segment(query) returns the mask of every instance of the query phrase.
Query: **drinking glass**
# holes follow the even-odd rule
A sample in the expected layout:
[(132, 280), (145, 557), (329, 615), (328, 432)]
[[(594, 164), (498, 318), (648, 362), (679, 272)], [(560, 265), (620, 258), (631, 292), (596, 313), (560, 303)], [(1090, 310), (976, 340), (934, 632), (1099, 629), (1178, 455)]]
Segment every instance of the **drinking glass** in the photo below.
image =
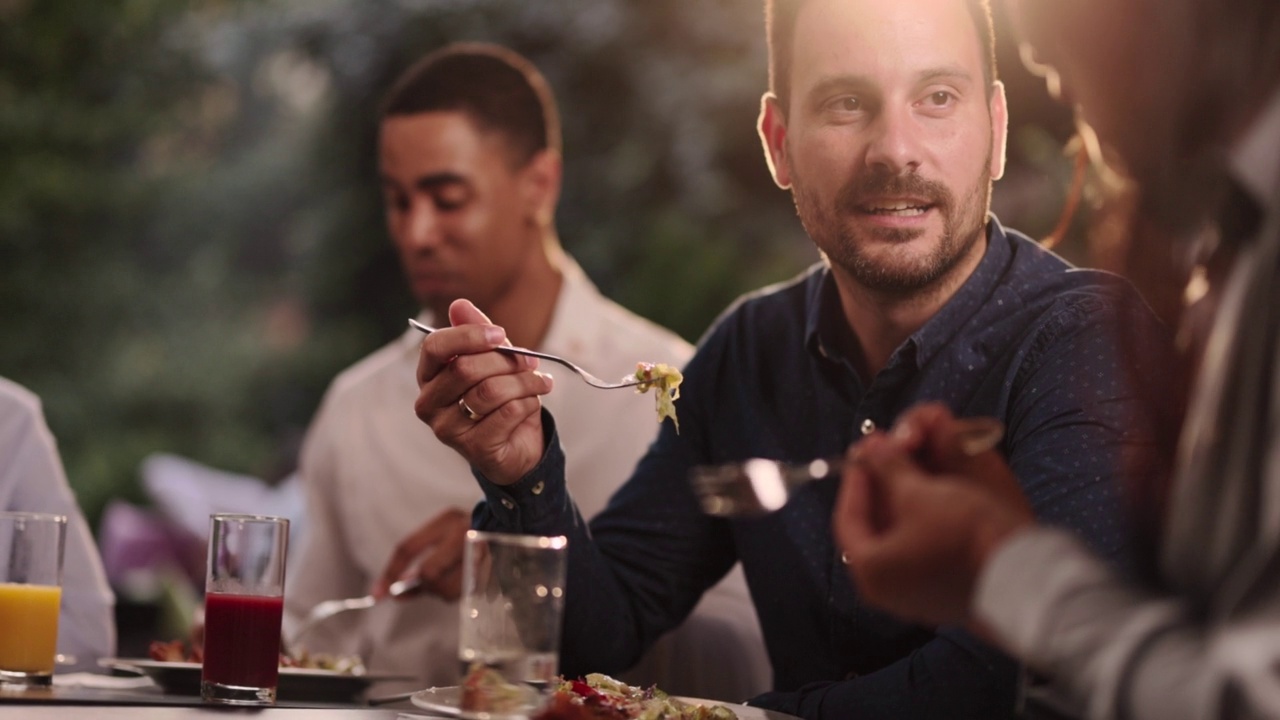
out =
[(51, 684), (55, 661), (63, 558), (67, 518), (61, 515), (0, 511), (0, 685), (29, 686), (47, 686)]
[(467, 534), (464, 556), (459, 657), (464, 675), (462, 706), (464, 715), (485, 720), (526, 711), (530, 694), (536, 702), (538, 692), (546, 689), (557, 674), (563, 609), (568, 540), (563, 536), (547, 537), (471, 531)]
[(283, 518), (237, 514), (213, 514), (211, 520), (206, 582), (204, 643), (201, 694), (204, 701), (240, 705), (269, 705), (275, 702), (278, 681), (284, 584), (289, 521)]

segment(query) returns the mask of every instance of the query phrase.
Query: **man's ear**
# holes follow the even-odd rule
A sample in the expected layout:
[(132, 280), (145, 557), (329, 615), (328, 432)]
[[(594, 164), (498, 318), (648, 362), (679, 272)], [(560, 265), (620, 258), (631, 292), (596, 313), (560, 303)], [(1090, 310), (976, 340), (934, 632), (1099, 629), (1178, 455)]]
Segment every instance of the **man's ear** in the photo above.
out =
[(561, 188), (563, 167), (561, 154), (556, 150), (548, 148), (540, 151), (533, 156), (521, 172), (524, 198), (528, 217), (534, 220), (543, 227), (549, 227), (553, 222)]
[(761, 108), (757, 126), (768, 166), (775, 183), (782, 189), (790, 189), (791, 181), (786, 139), (787, 133), (785, 113), (777, 97), (772, 93), (765, 93), (761, 100)]
[(990, 159), (990, 174), (993, 181), (1001, 178), (1005, 169), (1008, 132), (1008, 117), (1007, 104), (1004, 85), (999, 80), (993, 83), (989, 108), (992, 130), (992, 155)]

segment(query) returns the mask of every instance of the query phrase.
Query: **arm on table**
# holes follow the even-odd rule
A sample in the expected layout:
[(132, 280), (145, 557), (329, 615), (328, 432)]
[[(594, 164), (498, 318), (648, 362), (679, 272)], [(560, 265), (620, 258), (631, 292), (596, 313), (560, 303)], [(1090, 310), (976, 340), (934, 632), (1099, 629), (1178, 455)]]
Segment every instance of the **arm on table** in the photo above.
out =
[[(72, 492), (52, 434), (44, 418), (38, 399), (22, 389), (0, 398), (0, 457), (6, 457), (0, 468), (0, 497), (9, 497), (2, 509), (63, 514), (68, 518), (64, 553), (63, 594), (58, 643), (59, 651), (76, 657), (77, 665), (92, 667), (97, 658), (115, 655), (116, 631), (113, 614), (114, 601), (93, 536)], [(12, 385), (3, 383), (0, 390), (8, 389)]]
[(398, 596), (405, 598), (426, 593), (450, 602), (458, 600), (461, 594), (462, 564), (466, 534), (470, 527), (470, 515), (459, 508), (446, 508), (399, 542), (381, 575), (375, 582), (370, 592), (376, 598), (381, 599), (387, 595), (392, 584), (403, 579), (418, 579), (421, 583), (419, 588)]

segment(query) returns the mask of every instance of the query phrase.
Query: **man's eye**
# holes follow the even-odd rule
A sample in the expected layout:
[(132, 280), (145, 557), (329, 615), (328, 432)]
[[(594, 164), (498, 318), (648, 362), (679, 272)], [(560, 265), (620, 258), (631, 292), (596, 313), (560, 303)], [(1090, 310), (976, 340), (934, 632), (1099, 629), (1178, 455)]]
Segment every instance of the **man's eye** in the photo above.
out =
[(471, 194), (464, 188), (460, 187), (454, 188), (444, 188), (434, 194), (434, 201), (438, 210), (443, 211), (457, 210), (467, 203)]
[(859, 98), (851, 96), (846, 96), (838, 99), (835, 104), (837, 110), (848, 112), (855, 112), (862, 109), (862, 103)]
[(928, 99), (929, 104), (936, 106), (944, 106), (950, 103), (955, 98), (950, 92), (944, 91), (938, 91), (931, 94)]

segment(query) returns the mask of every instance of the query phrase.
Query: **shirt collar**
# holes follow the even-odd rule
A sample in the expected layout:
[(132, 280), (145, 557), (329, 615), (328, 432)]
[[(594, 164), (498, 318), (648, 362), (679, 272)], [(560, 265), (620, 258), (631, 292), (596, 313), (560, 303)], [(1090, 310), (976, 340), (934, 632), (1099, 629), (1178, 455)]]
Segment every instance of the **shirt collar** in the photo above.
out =
[[(994, 215), (988, 214), (986, 233), (987, 246), (982, 259), (969, 277), (948, 302), (895, 352), (888, 365), (913, 358), (918, 368), (949, 343), (971, 317), (977, 313), (995, 289), (1011, 259), (1012, 252), (1005, 230)], [(837, 289), (829, 267), (823, 266), (808, 286), (805, 342), (808, 349), (819, 356), (838, 361), (836, 349), (844, 346), (851, 331), (843, 314)], [(909, 347), (915, 347), (914, 355), (901, 356)]]
[(838, 292), (829, 266), (825, 262), (818, 265), (806, 285), (806, 302), (805, 345), (810, 352), (820, 357), (839, 362), (837, 349), (844, 344), (842, 338), (846, 337), (850, 332), (842, 310)]
[[(550, 326), (539, 350), (574, 357), (581, 357), (582, 353), (572, 351), (589, 346), (584, 338), (590, 337), (591, 321), (585, 314), (585, 310), (596, 306), (599, 292), (578, 264), (567, 255), (563, 255), (561, 265), (563, 282), (553, 312)], [(399, 341), (404, 350), (416, 353), (424, 336), (420, 331), (410, 328), (401, 336)], [(431, 327), (437, 327), (434, 313), (427, 309), (421, 309), (416, 320)]]
[(562, 284), (546, 335), (539, 349), (545, 352), (576, 358), (586, 358), (593, 344), (588, 339), (596, 336), (596, 323), (602, 321), (591, 311), (599, 305), (600, 293), (578, 264), (565, 253), (560, 266), (562, 273)]

